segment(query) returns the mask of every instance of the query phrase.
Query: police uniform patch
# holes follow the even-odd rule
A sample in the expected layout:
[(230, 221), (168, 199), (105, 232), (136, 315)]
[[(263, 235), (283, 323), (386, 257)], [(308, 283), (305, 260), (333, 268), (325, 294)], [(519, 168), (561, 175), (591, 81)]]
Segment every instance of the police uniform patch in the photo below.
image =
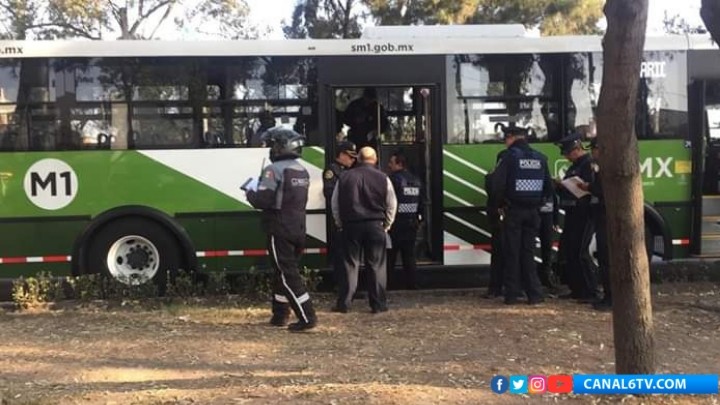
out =
[(324, 175), (324, 179), (329, 180), (333, 178), (334, 176), (334, 174), (332, 170), (329, 169), (325, 171)]
[(274, 174), (272, 170), (266, 170), (264, 176), (265, 178), (270, 179), (274, 179)]

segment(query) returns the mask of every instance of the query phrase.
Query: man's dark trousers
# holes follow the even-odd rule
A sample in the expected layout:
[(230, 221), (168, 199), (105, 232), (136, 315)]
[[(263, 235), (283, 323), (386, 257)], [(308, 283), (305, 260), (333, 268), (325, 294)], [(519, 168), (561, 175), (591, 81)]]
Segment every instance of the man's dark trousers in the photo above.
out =
[(392, 239), (392, 247), (388, 253), (388, 271), (391, 272), (395, 269), (397, 254), (399, 252), (401, 257), (403, 269), (403, 286), (407, 289), (416, 289), (416, 273), (417, 269), (415, 251), (417, 232), (417, 228), (414, 224), (405, 226), (397, 226), (399, 221), (397, 218), (394, 227), (390, 232)]
[(502, 246), (502, 222), (496, 210), (490, 210), (488, 213), (489, 222), (492, 235), (491, 238), (491, 262), (489, 288), (488, 293), (492, 296), (498, 296), (502, 295), (504, 282), (503, 277), (504, 260)]
[(309, 300), (309, 296), (299, 273), (299, 263), (304, 249), (305, 235), (290, 237), (284, 235), (277, 234), (268, 236), (267, 241), (271, 262), (276, 275), (273, 290), (274, 297), (273, 304), (273, 312), (277, 315), (284, 315), (283, 303), (277, 300), (277, 296), (284, 296), (289, 306), (294, 312), (300, 321), (308, 323), (315, 322), (316, 316)]
[(590, 299), (595, 297), (597, 286), (590, 262), (590, 258), (586, 250), (588, 246), (592, 227), (588, 227), (591, 223), (590, 210), (584, 207), (573, 207), (566, 210), (561, 249), (566, 258), (564, 271), (567, 278), (567, 282), (570, 289), (572, 298), (583, 299)]
[(510, 206), (506, 211), (503, 227), (504, 281), (506, 302), (514, 302), (524, 289), (530, 301), (542, 299), (542, 292), (534, 259), (535, 241), (538, 233), (540, 222), (539, 213), (537, 207)]
[(364, 253), (367, 275), (368, 298), (371, 309), (378, 311), (387, 309), (386, 295), (387, 275), (386, 271), (387, 259), (387, 234), (384, 229), (381, 220), (370, 220), (366, 221), (350, 222), (343, 225), (343, 232), (346, 278), (347, 282), (340, 286), (337, 307), (342, 308), (349, 308), (358, 283), (358, 275), (361, 253)]

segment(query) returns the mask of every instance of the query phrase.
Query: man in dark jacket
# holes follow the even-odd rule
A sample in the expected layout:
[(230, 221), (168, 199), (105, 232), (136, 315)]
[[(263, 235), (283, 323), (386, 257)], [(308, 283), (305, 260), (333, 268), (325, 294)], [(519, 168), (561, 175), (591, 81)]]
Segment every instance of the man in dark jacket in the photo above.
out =
[(341, 177), (333, 193), (332, 200), (332, 210), (336, 226), (343, 232), (346, 275), (347, 283), (341, 286), (336, 306), (332, 310), (343, 313), (348, 311), (357, 285), (360, 256), (364, 253), (368, 270), (368, 297), (370, 306), (373, 313), (383, 312), (387, 310), (386, 294), (386, 264), (388, 231), (391, 227), (395, 218), (397, 202), (393, 187), (388, 177), (376, 167), (377, 157), (375, 150), (369, 147), (363, 147), (359, 154), (359, 164)]
[(376, 149), (379, 144), (380, 134), (384, 132), (388, 129), (389, 124), (386, 112), (383, 106), (378, 101), (376, 88), (368, 87), (363, 90), (362, 97), (352, 101), (347, 107), (342, 116), (342, 123), (350, 127), (347, 138), (359, 147), (370, 146)]
[(388, 167), (391, 173), (389, 177), (393, 185), (398, 202), (397, 214), (394, 222), (389, 232), (392, 241), (388, 254), (388, 274), (392, 273), (395, 267), (397, 255), (400, 252), (403, 268), (403, 284), (406, 289), (416, 289), (416, 260), (415, 247), (420, 220), (423, 212), (422, 184), (419, 178), (410, 172), (407, 168), (407, 158), (399, 149), (390, 156)]
[(597, 258), (600, 278), (603, 288), (603, 298), (593, 303), (593, 308), (602, 311), (607, 311), (612, 309), (612, 295), (611, 291), (609, 257), (605, 202), (600, 173), (599, 159), (600, 149), (597, 143), (597, 138), (593, 138), (590, 143), (591, 154), (593, 159), (591, 165), (593, 177), (591, 182), (587, 185), (586, 190), (592, 194), (590, 205), (590, 210), (594, 226), (596, 240)]
[[(345, 141), (338, 144), (336, 148), (335, 160), (329, 164), (323, 173), (323, 192), (330, 219), (333, 217), (332, 213), (331, 202), (332, 194), (341, 175), (344, 171), (351, 168), (355, 164), (357, 157), (357, 153), (355, 144)], [(340, 285), (346, 282), (344, 278), (345, 273), (344, 268), (344, 261), (342, 237), (340, 231), (335, 225), (331, 220), (330, 232), (329, 257), (333, 264), (333, 272), (336, 285)]]
[(534, 259), (535, 240), (540, 226), (539, 208), (552, 191), (552, 182), (549, 174), (546, 157), (530, 147), (526, 139), (526, 130), (511, 127), (505, 133), (505, 143), (509, 151), (502, 155), (495, 170), (493, 181), (493, 191), (500, 204), (503, 217), (503, 243), (505, 304), (511, 305), (517, 303), (522, 287), (527, 295), (529, 305), (538, 304), (544, 301), (543, 295)]
[(584, 302), (593, 302), (597, 297), (597, 286), (587, 250), (590, 235), (588, 228), (590, 218), (590, 207), (591, 195), (587, 192), (582, 193), (577, 191), (578, 187), (592, 182), (594, 176), (591, 165), (592, 161), (591, 157), (583, 148), (580, 134), (571, 134), (560, 141), (561, 154), (572, 163), (566, 172), (563, 181), (557, 186), (561, 206), (565, 211), (565, 218), (560, 250), (565, 259), (563, 274), (572, 293), (560, 298), (572, 298)]
[(299, 262), (304, 248), (306, 236), (306, 208), (310, 180), (308, 172), (297, 160), (300, 156), (304, 140), (302, 136), (291, 130), (283, 129), (275, 129), (266, 133), (263, 140), (270, 148), (270, 159), (273, 163), (264, 169), (257, 190), (250, 189), (246, 191), (247, 199), (254, 208), (261, 209), (263, 226), (267, 234), (267, 242), (269, 254), (276, 277), (273, 290), (272, 309), (273, 314), (270, 323), (275, 326), (283, 326), (287, 323), (290, 307), (294, 312), (299, 321), (288, 326), (289, 331), (304, 331), (316, 326), (317, 320), (311, 300), (299, 274)]

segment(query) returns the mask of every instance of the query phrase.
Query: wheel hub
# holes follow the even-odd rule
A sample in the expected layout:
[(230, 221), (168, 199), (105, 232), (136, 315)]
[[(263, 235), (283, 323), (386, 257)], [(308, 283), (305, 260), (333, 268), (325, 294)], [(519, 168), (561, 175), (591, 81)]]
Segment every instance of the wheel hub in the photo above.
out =
[(155, 244), (150, 240), (142, 236), (134, 235), (129, 235), (120, 238), (111, 245), (108, 251), (106, 262), (110, 273), (116, 280), (128, 285), (138, 285), (143, 284), (153, 279), (158, 272), (160, 259), (159, 251)]

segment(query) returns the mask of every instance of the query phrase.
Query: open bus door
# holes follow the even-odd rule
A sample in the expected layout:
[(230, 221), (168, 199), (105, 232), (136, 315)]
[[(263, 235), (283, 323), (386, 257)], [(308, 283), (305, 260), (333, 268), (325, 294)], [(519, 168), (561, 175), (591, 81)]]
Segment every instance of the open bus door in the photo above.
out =
[[(440, 159), (432, 158), (441, 150), (442, 144), (439, 134), (439, 96), (436, 85), (398, 85), (396, 86), (336, 86), (330, 88), (331, 107), (329, 128), (334, 129), (334, 133), (329, 140), (326, 150), (326, 158), (328, 162), (332, 161), (334, 154), (334, 145), (345, 139), (353, 141), (360, 147), (364, 144), (374, 147), (379, 155), (379, 168), (386, 173), (389, 159), (395, 150), (402, 150), (408, 161), (408, 169), (423, 181), (423, 192), (424, 210), (416, 244), (416, 254), (418, 265), (429, 264), (438, 264), (442, 262), (442, 228), (437, 193), (441, 192), (440, 175), (442, 171)], [(352, 128), (353, 118), (349, 116), (357, 112), (359, 103), (363, 103), (363, 94), (374, 95), (379, 103), (367, 102), (367, 117), (363, 118), (359, 133)]]
[(691, 113), (691, 122), (694, 136), (693, 143), (697, 145), (694, 152), (693, 171), (695, 173), (694, 192), (695, 209), (692, 246), (692, 254), (704, 256), (720, 256), (720, 80), (699, 80), (690, 85)]

